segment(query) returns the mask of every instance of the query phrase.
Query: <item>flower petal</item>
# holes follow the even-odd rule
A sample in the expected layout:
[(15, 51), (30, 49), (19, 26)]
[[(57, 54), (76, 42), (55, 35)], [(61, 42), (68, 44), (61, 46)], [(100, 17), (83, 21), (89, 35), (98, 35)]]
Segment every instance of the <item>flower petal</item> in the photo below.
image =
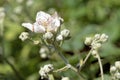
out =
[(54, 26), (59, 27), (60, 25), (60, 19), (56, 11), (52, 16), (53, 20), (52, 19), (52, 24), (54, 24)]
[(40, 25), (36, 22), (32, 25), (34, 25), (34, 32), (39, 33), (44, 33), (45, 32), (45, 28), (41, 25)]
[(39, 22), (39, 21), (42, 22), (47, 22), (48, 19), (51, 18), (51, 15), (48, 14), (42, 11), (41, 11), (37, 13), (36, 17), (36, 21)]
[(60, 20), (57, 18), (53, 19), (52, 25), (53, 24), (55, 25), (53, 26), (59, 27), (60, 25)]
[(32, 31), (33, 31), (33, 25), (30, 23), (22, 23), (22, 27), (23, 26)]

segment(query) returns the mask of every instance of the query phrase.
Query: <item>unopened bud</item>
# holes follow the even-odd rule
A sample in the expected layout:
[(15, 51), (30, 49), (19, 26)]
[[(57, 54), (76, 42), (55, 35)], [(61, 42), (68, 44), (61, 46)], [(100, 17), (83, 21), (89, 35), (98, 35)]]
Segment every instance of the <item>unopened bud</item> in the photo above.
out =
[(100, 38), (100, 34), (95, 34), (94, 39), (96, 39), (96, 40)]
[(86, 37), (85, 42), (83, 42), (87, 45), (91, 45), (92, 41), (92, 38), (90, 37)]
[(44, 39), (51, 39), (53, 36), (54, 35), (50, 32), (46, 32), (43, 36)]
[(92, 50), (92, 52), (91, 52), (93, 56), (93, 57), (97, 58), (98, 53), (97, 50)]
[(68, 37), (70, 35), (70, 31), (67, 29), (63, 29), (65, 30), (62, 30), (60, 34), (64, 37)]
[(58, 35), (56, 38), (57, 41), (62, 41), (63, 40), (63, 36), (62, 35)]
[(22, 32), (19, 37), (19, 40), (20, 38), (23, 42), (24, 41), (29, 38), (29, 33), (25, 32)]
[(47, 47), (44, 46), (40, 48), (39, 53), (43, 54), (41, 53), (47, 53), (48, 55), (49, 51)]
[(106, 34), (102, 34), (100, 38), (100, 39), (102, 42), (106, 42), (108, 40), (108, 36)]
[(46, 53), (42, 53), (41, 55), (40, 53), (40, 57), (44, 59), (48, 58), (47, 57), (47, 54)]
[(111, 66), (110, 69), (110, 73), (113, 74), (115, 73), (117, 69), (116, 68), (115, 66)]
[(118, 71), (115, 75), (115, 77), (119, 80), (120, 78), (120, 73)]
[(92, 45), (93, 49), (97, 49), (96, 50), (100, 48), (101, 47), (101, 43), (95, 43)]
[(48, 57), (47, 56), (49, 52), (48, 48), (44, 46), (42, 47), (41, 47), (39, 51), (40, 55), (40, 57), (44, 59)]
[(116, 61), (115, 63), (115, 67), (120, 70), (120, 61)]

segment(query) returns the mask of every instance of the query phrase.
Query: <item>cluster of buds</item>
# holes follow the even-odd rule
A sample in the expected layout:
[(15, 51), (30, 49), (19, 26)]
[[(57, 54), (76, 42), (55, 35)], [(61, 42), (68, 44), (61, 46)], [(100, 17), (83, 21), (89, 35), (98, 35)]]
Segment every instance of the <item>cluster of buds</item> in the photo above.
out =
[(110, 67), (110, 71), (112, 78), (112, 80), (120, 80), (120, 61), (116, 61), (114, 66), (112, 66)]
[(65, 29), (60, 32), (60, 33), (56, 38), (57, 41), (61, 41), (69, 37), (70, 33), (71, 32), (67, 29)]
[(98, 56), (95, 54), (98, 54), (98, 49), (101, 47), (102, 43), (106, 42), (108, 40), (108, 36), (105, 34), (103, 34), (99, 35), (101, 34), (97, 34), (93, 37), (86, 37), (86, 38), (84, 43), (89, 46), (90, 46), (92, 51), (91, 52), (94, 57)]
[(49, 64), (45, 65), (45, 66), (40, 68), (39, 73), (41, 77), (41, 79), (48, 78), (48, 74), (53, 71), (54, 68), (52, 64)]

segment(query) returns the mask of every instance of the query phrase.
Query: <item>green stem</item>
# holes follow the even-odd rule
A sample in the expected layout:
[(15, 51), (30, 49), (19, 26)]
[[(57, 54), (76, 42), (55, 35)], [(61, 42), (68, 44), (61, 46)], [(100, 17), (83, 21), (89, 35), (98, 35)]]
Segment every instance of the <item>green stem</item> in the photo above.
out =
[(58, 47), (56, 43), (54, 46), (55, 46), (55, 49), (60, 57), (61, 57), (65, 64), (68, 65), (69, 63), (69, 61), (65, 58), (61, 52), (62, 52), (62, 51), (59, 46)]
[(82, 67), (83, 67), (90, 56), (91, 54), (92, 49), (91, 49), (85, 58), (82, 64), (81, 66), (80, 64), (80, 70), (78, 71), (81, 71)]
[(48, 74), (49, 80), (54, 80), (53, 74)]

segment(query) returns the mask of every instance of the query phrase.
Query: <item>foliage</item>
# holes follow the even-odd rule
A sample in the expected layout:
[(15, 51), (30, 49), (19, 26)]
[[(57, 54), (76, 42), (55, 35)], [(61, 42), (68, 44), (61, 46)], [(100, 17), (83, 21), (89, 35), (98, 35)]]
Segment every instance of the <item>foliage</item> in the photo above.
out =
[[(56, 10), (59, 14), (64, 19), (64, 23), (62, 24), (62, 28), (66, 27), (67, 28), (71, 31), (71, 38), (70, 40), (65, 42), (62, 47), (64, 51), (64, 55), (67, 57), (71, 64), (75, 66), (78, 66), (75, 64), (78, 64), (80, 59), (84, 58), (87, 53), (89, 49), (89, 48), (84, 45), (84, 41), (87, 36), (93, 35), (96, 33), (106, 33), (109, 37), (108, 43), (104, 44), (104, 45), (100, 51), (100, 55), (102, 58), (103, 67), (106, 80), (109, 80), (110, 76), (109, 71), (110, 65), (112, 65), (116, 60), (120, 60), (120, 7), (120, 1), (118, 0), (33, 0), (33, 3), (28, 5), (27, 1), (31, 1), (29, 0), (23, 0), (23, 3), (16, 2), (21, 0), (0, 0), (0, 7), (4, 7), (5, 9), (5, 14), (6, 14), (4, 22), (4, 37), (0, 37), (0, 47), (1, 49), (2, 47), (2, 38), (4, 41), (4, 51), (5, 49), (4, 55), (15, 67), (18, 71), (19, 76), (14, 72), (12, 68), (3, 60), (2, 61), (2, 56), (0, 56), (0, 79), (3, 78), (3, 80), (21, 80), (20, 76), (26, 80), (39, 80), (39, 76), (38, 72), (40, 67), (47, 63), (53, 63), (56, 68), (60, 68), (60, 67), (64, 66), (64, 64), (58, 55), (53, 54), (51, 59), (44, 59), (40, 58), (39, 51), (39, 46), (34, 45), (29, 41), (21, 42), (18, 37), (22, 31), (26, 31), (28, 29), (25, 29), (21, 26), (22, 22), (33, 22), (35, 21), (35, 17), (37, 12), (42, 10), (51, 13), (52, 10)], [(86, 79), (87, 80), (98, 80), (100, 75), (99, 67), (97, 61), (92, 57), (91, 57), (81, 73)], [(71, 80), (75, 80), (73, 79), (79, 80), (79, 77), (75, 75), (75, 73), (71, 71), (67, 71), (57, 74), (55, 74), (56, 79), (60, 80), (60, 74), (64, 75), (62, 76), (67, 76), (71, 78)], [(31, 33), (31, 35), (35, 35), (33, 34)], [(2, 50), (0, 49), (0, 53)]]

